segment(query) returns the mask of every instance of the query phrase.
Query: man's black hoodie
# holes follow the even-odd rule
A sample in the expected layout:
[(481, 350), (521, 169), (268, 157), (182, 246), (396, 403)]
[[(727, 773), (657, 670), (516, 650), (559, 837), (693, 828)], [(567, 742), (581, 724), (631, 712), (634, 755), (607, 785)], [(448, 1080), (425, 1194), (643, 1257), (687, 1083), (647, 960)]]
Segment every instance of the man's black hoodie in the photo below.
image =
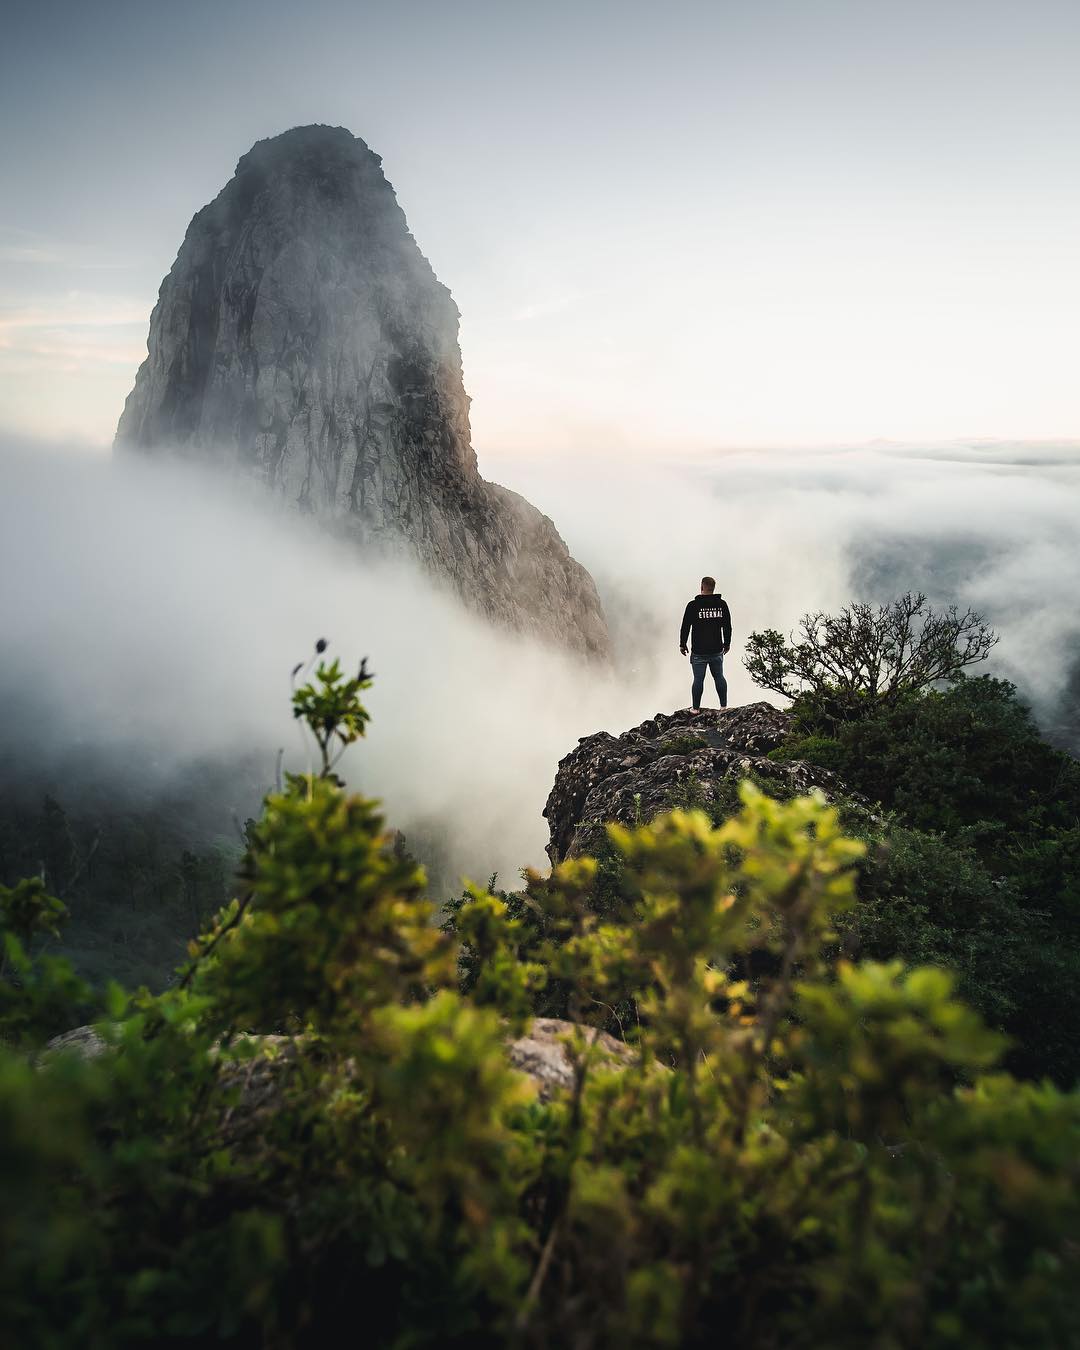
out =
[(699, 594), (688, 603), (684, 613), (680, 634), (680, 648), (686, 647), (688, 634), (693, 633), (691, 650), (694, 654), (709, 655), (719, 653), (730, 646), (731, 634), (731, 618), (728, 606), (720, 594)]

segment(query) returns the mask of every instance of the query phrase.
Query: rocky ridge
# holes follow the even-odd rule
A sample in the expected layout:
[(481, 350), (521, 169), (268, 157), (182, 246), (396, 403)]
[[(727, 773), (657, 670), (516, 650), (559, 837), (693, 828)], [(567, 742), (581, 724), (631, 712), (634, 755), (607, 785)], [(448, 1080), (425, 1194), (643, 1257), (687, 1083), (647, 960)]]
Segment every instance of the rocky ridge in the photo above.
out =
[(789, 795), (806, 793), (817, 786), (830, 795), (841, 787), (834, 774), (802, 761), (776, 762), (765, 757), (780, 745), (791, 729), (791, 716), (764, 701), (728, 709), (660, 713), (618, 736), (603, 731), (581, 739), (576, 748), (559, 762), (556, 778), (543, 813), (549, 824), (550, 840), (547, 851), (553, 864), (591, 849), (607, 821), (633, 824), (636, 819), (649, 820), (685, 796), (690, 783), (703, 802), (711, 800), (724, 780), (740, 781), (751, 774)]
[(345, 129), (308, 125), (258, 143), (239, 161), (234, 178), (192, 221), (151, 316), (147, 353), (118, 425), (116, 446), (230, 465), (264, 483), (291, 508), (323, 519), (373, 553), (411, 555), (491, 620), (590, 657), (608, 657), (610, 639), (595, 586), (587, 571), (573, 559), (551, 521), (520, 496), (481, 478), (473, 449), (458, 337), (459, 311), (415, 242), (377, 155)]

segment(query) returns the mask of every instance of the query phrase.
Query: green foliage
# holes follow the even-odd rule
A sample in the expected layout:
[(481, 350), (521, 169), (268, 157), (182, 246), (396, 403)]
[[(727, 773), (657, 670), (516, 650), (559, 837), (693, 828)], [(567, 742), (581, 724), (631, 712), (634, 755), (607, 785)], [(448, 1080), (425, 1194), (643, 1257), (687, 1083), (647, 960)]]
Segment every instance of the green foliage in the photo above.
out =
[(957, 971), (963, 996), (1014, 1039), (1006, 1062), (1018, 1073), (1072, 1084), (1080, 1075), (1080, 764), (1045, 743), (1012, 685), (986, 676), (865, 708), (858, 720), (836, 725), (812, 697), (794, 704), (796, 733), (771, 757), (808, 760), (835, 771), (849, 788), (879, 805), (890, 824), (865, 827), (871, 848), (860, 882), (860, 903), (847, 924), (850, 943), (869, 956), (943, 965)]
[[(608, 828), (607, 859), (575, 858), (506, 897), (472, 886), (438, 929), (416, 866), (395, 854), (377, 808), (338, 785), (328, 757), (319, 777), (293, 778), (252, 829), (235, 901), (196, 945), (179, 987), (159, 996), (111, 994), (97, 1060), (55, 1053), (39, 1069), (0, 1051), (0, 1295), (13, 1344), (121, 1347), (208, 1344), (285, 1347), (332, 1345), (360, 1317), (364, 1342), (376, 1346), (707, 1346), (721, 1337), (740, 1347), (923, 1347), (1072, 1344), (1080, 1334), (1074, 1289), (1080, 1246), (1080, 1097), (995, 1072), (1002, 1041), (954, 994), (951, 978), (938, 970), (829, 960), (839, 925), (849, 921), (865, 850), (818, 795), (778, 803), (744, 784), (738, 810), (719, 827), (703, 812), (675, 811), (646, 825)], [(570, 1085), (546, 1100), (511, 1064), (505, 1044), (556, 991), (576, 1024), (566, 1035)], [(623, 1055), (604, 1052), (600, 1029), (628, 1007)]]
[(51, 950), (68, 958), (82, 977), (99, 985), (111, 978), (161, 989), (169, 982), (188, 941), (228, 899), (232, 876), (243, 849), (237, 837), (220, 832), (229, 826), (227, 812), (215, 804), (249, 791), (257, 801), (266, 787), (248, 783), (244, 774), (217, 775), (203, 765), (168, 798), (132, 787), (129, 794), (118, 798), (117, 785), (68, 786), (62, 798), (27, 782), (7, 786), (0, 794), (0, 884), (15, 885), (23, 877), (40, 874), (48, 892), (60, 898), (69, 912)]
[(907, 964), (941, 966), (957, 972), (961, 993), (994, 1027), (1007, 1025), (1023, 996), (1031, 949), (1050, 938), (1045, 922), (1024, 912), (1012, 887), (989, 872), (970, 846), (940, 836), (895, 825), (877, 829), (859, 881), (860, 904), (846, 920), (845, 931), (861, 954), (880, 959), (898, 956)]
[(67, 916), (67, 907), (57, 898), (48, 894), (43, 881), (37, 877), (20, 880), (14, 887), (0, 886), (0, 926), (25, 945), (40, 934), (59, 935), (61, 925)]
[[(357, 675), (348, 678), (341, 669), (340, 662), (336, 659), (328, 664), (320, 661), (315, 671), (314, 679), (293, 691), (292, 702), (294, 717), (304, 722), (314, 739), (320, 754), (322, 775), (327, 776), (347, 748), (365, 735), (369, 714), (359, 700), (359, 694), (371, 686), (372, 678), (365, 661), (361, 662)], [(321, 654), (328, 644), (322, 638), (316, 645), (316, 654)], [(294, 679), (303, 667), (298, 665), (293, 672)]]
[(686, 755), (708, 747), (708, 743), (703, 737), (693, 735), (684, 734), (666, 737), (662, 743), (663, 753), (673, 755)]
[(779, 762), (787, 762), (795, 760), (804, 760), (841, 774), (848, 761), (843, 744), (837, 738), (812, 733), (804, 735), (798, 734), (767, 754), (767, 759)]
[(840, 723), (860, 717), (868, 706), (887, 703), (930, 689), (942, 681), (957, 679), (966, 667), (985, 660), (998, 639), (971, 609), (960, 615), (955, 607), (937, 613), (928, 606), (925, 595), (908, 593), (887, 605), (852, 604), (833, 616), (820, 612), (803, 615), (798, 636), (786, 641), (775, 629), (749, 635), (743, 661), (752, 679), (763, 688), (792, 699), (802, 696), (814, 699), (821, 718)]
[[(243, 892), (192, 950), (198, 968), (193, 986), (210, 997), (227, 1027), (268, 1032), (289, 1025), (323, 1031), (363, 1025), (369, 1009), (397, 1001), (414, 1001), (451, 978), (454, 966), (449, 944), (432, 923), (433, 906), (422, 895), (423, 873), (412, 861), (396, 856), (373, 802), (344, 793), (326, 779), (300, 780), (288, 793), (270, 795), (239, 877)], [(204, 964), (202, 958), (211, 952), (215, 960)]]
[(83, 1021), (96, 1010), (99, 1001), (90, 987), (76, 973), (66, 958), (45, 954), (30, 958), (13, 934), (3, 934), (4, 968), (0, 983), (0, 1042), (31, 1048)]
[[(524, 897), (497, 896), (469, 884), (460, 902), (451, 907), (449, 920), (442, 931), (454, 934), (460, 945), (458, 957), (461, 983), (476, 1005), (495, 1007), (512, 1027), (523, 1028), (536, 1008), (538, 996), (548, 982), (548, 973), (540, 962), (526, 958), (526, 947), (536, 952), (541, 946), (535, 925), (526, 925)], [(512, 904), (518, 916), (512, 915)]]
[(1042, 911), (1052, 918), (1055, 931), (1072, 940), (1080, 936), (1080, 824), (1069, 827), (1050, 827), (1045, 834), (1033, 832), (1016, 837), (1011, 841), (1004, 861), (1006, 870), (1022, 880), (1025, 892)]
[[(790, 757), (806, 758), (834, 769), (852, 789), (898, 813), (914, 827), (945, 832), (972, 830), (989, 842), (1017, 833), (1075, 827), (1080, 815), (1080, 764), (1045, 743), (1011, 684), (985, 676), (959, 681), (952, 687), (869, 709), (860, 720), (840, 727), (824, 742), (814, 731), (790, 742), (783, 752)], [(814, 725), (815, 708), (796, 705), (797, 720), (805, 727)]]
[(885, 964), (840, 962), (835, 982), (826, 985), (803, 981), (798, 988), (799, 1029), (794, 1038), (794, 1059), (804, 1073), (796, 1089), (813, 1107), (814, 1117), (868, 1147), (904, 1132), (907, 1119), (937, 1102), (950, 1086), (957, 1070), (993, 1067), (1003, 1047), (1003, 1040), (986, 1029), (977, 1014), (952, 998), (953, 979), (947, 972), (931, 968), (905, 969), (899, 960)]
[(40, 878), (26, 878), (12, 887), (0, 886), (0, 1043), (31, 1047), (70, 1027), (94, 1006), (91, 989), (78, 977), (66, 959), (45, 953), (30, 954), (31, 945), (42, 937), (58, 937), (67, 915), (66, 905), (47, 892)]
[[(780, 800), (790, 800), (794, 793), (784, 778), (770, 779), (752, 770), (742, 779), (730, 775), (706, 784), (696, 772), (689, 773), (666, 796), (664, 804), (667, 810), (704, 811), (714, 824), (721, 824), (741, 809), (741, 783), (749, 782), (765, 794)], [(604, 853), (604, 840), (598, 840), (596, 846), (599, 856)]]

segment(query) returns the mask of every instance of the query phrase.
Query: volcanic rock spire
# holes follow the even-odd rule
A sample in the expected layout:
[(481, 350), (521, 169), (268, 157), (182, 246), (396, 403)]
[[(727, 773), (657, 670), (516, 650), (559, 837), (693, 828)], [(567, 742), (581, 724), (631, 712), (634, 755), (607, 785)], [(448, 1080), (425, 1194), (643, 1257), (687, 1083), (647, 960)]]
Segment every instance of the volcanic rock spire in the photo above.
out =
[(450, 583), (467, 602), (500, 625), (533, 633), (587, 656), (605, 657), (610, 649), (607, 628), (592, 578), (570, 555), (551, 521), (518, 495), (481, 478), (473, 451), (458, 339), (459, 311), (414, 240), (376, 153), (344, 129), (309, 125), (257, 143), (239, 162), (234, 178), (192, 221), (151, 316), (147, 355), (119, 422), (116, 446), (175, 453), (245, 468), (298, 511), (311, 513), (353, 536), (369, 552), (405, 551)]

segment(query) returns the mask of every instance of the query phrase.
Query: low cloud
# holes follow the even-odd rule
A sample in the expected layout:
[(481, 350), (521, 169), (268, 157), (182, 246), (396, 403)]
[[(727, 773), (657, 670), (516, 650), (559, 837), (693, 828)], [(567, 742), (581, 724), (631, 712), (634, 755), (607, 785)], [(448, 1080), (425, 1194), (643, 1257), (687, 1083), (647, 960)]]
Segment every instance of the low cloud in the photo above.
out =
[[(790, 630), (803, 612), (858, 600), (885, 601), (909, 589), (923, 589), (937, 605), (973, 606), (997, 628), (1001, 640), (987, 669), (1015, 681), (1048, 727), (1076, 716), (1065, 695), (1080, 651), (1080, 612), (1074, 595), (1080, 568), (1080, 442), (1042, 442), (1015, 445), (990, 442), (923, 447), (890, 445), (812, 450), (733, 451), (689, 458), (490, 457), (484, 470), (523, 492), (554, 517), (573, 551), (599, 580), (617, 628), (623, 611), (640, 610), (630, 657), (666, 669), (668, 648), (648, 636), (671, 625), (671, 609), (702, 573), (714, 574), (733, 609), (737, 639), (756, 627)], [(731, 679), (734, 701), (756, 697), (740, 668)]]
[[(676, 648), (681, 610), (705, 571), (717, 577), (734, 613), (735, 641), (729, 670), (732, 703), (760, 698), (739, 663), (740, 642), (753, 627), (791, 628), (804, 611), (922, 587), (939, 603), (974, 604), (1002, 633), (992, 669), (1019, 681), (1048, 725), (1065, 717), (1063, 696), (1080, 644), (1074, 589), (1080, 555), (1075, 524), (1080, 468), (1076, 447), (735, 453), (676, 462), (606, 458), (489, 458), (484, 471), (526, 495), (553, 517), (575, 554), (597, 577), (617, 642), (614, 670), (598, 671), (522, 637), (494, 631), (431, 578), (406, 565), (370, 564), (345, 543), (258, 496), (249, 484), (166, 464), (7, 444), (0, 455), (0, 562), (5, 580), (0, 610), (6, 653), (0, 674), (0, 738), (8, 773), (67, 774), (88, 761), (153, 793), (201, 762), (254, 761), (268, 787), (279, 746), (299, 766), (308, 752), (289, 713), (289, 670), (324, 635), (347, 665), (367, 655), (378, 677), (367, 699), (374, 718), (367, 738), (345, 760), (352, 783), (384, 800), (389, 817), (436, 867), (438, 887), (542, 863), (547, 834), (541, 811), (559, 760), (584, 734), (618, 730), (688, 701), (688, 671)], [(256, 802), (238, 799), (229, 805), (243, 816)]]
[(354, 784), (384, 799), (391, 820), (437, 861), (442, 880), (452, 885), (460, 874), (514, 876), (521, 865), (542, 863), (547, 832), (540, 814), (558, 760), (582, 736), (604, 726), (616, 730), (656, 710), (640, 683), (583, 668), (577, 661), (522, 637), (494, 631), (430, 578), (409, 566), (366, 563), (350, 546), (272, 504), (243, 483), (165, 464), (10, 448), (3, 457), (0, 562), (6, 580), (0, 612), (7, 654), (0, 676), (7, 760), (62, 774), (74, 760), (96, 759), (158, 791), (202, 761), (260, 756), (270, 783), (278, 746), (300, 767), (307, 753), (289, 712), (289, 672), (322, 635), (347, 665), (367, 655), (378, 678), (366, 700), (374, 717), (368, 739), (350, 753), (344, 766)]

